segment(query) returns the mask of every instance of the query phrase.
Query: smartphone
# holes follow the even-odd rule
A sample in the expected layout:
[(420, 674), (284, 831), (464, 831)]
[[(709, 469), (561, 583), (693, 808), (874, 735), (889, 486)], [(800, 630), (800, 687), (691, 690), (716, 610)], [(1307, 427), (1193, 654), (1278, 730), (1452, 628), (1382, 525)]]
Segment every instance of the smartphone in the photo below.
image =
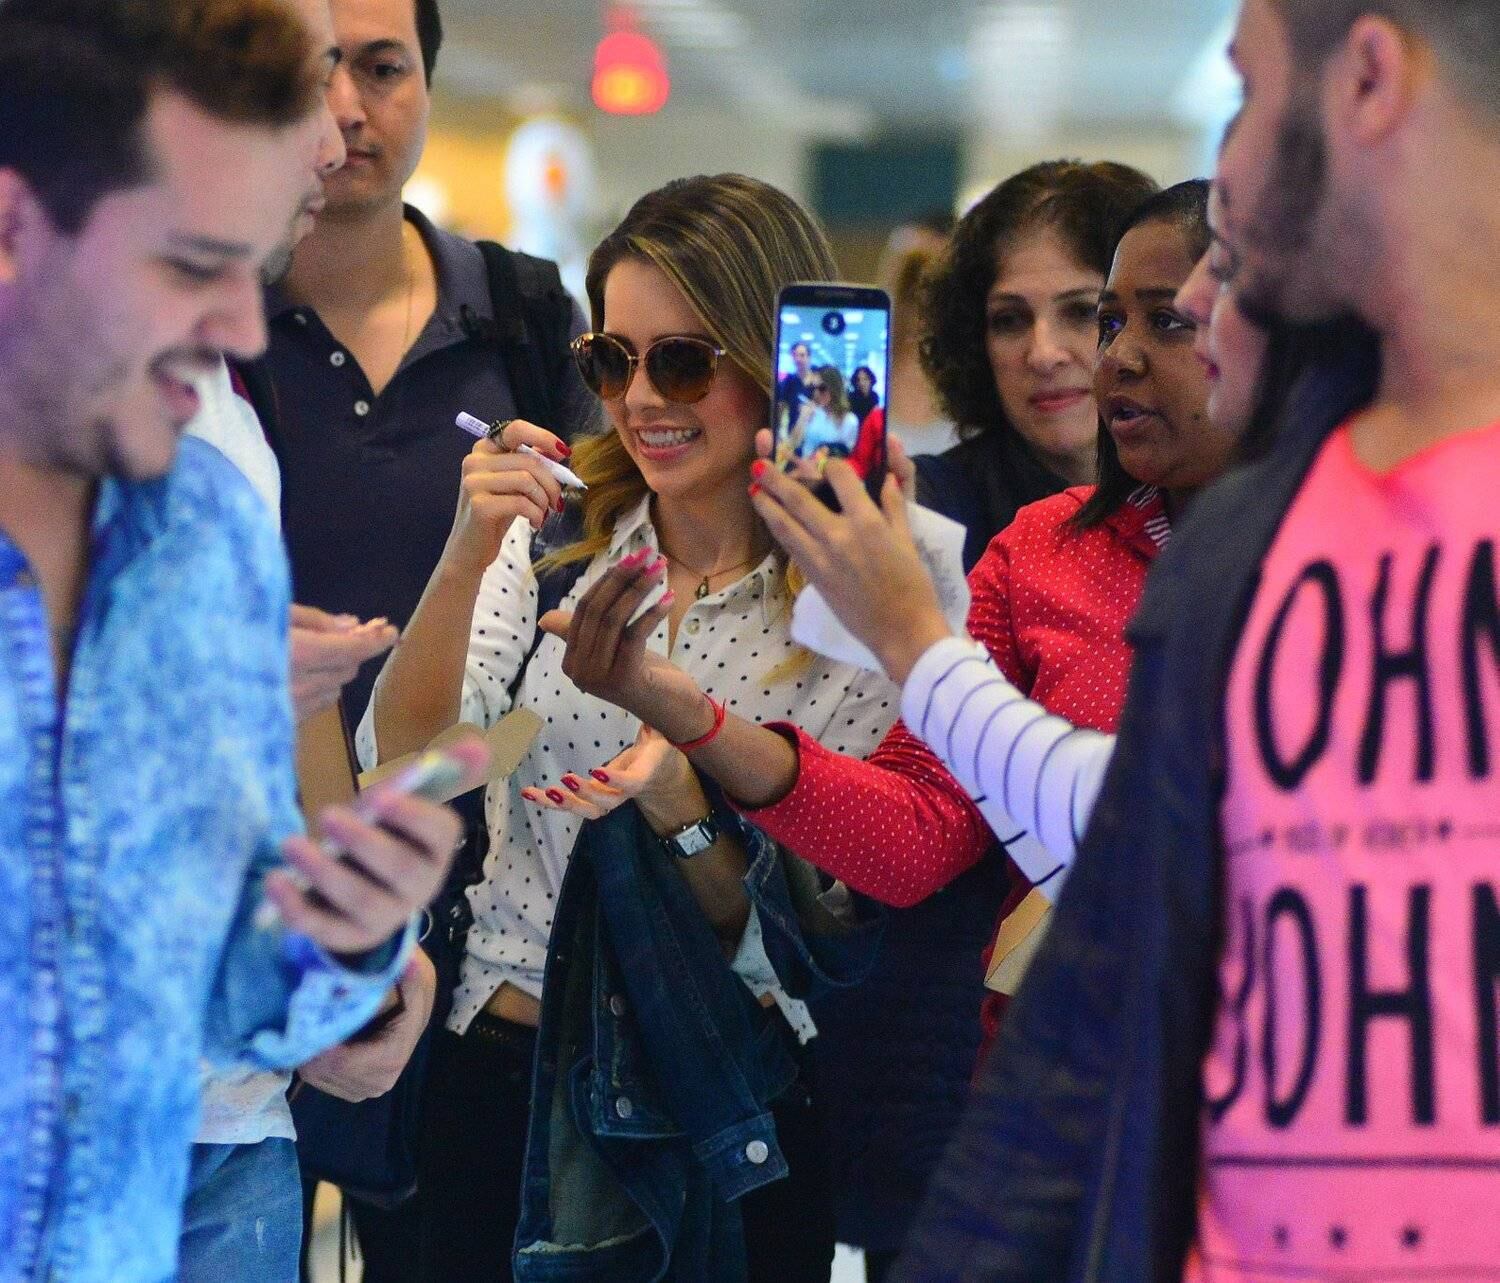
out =
[[(403, 794), (439, 802), (447, 800), (463, 780), (467, 769), (461, 761), (442, 751), (427, 751), (409, 765), (355, 798), (349, 806), (358, 818), (367, 823), (375, 821), (377, 814), (373, 799), (394, 794)], [(256, 914), (256, 925), (264, 930), (280, 926), (281, 918), (273, 902), (268, 899), (262, 902)], [(331, 857), (349, 861), (348, 853), (329, 838), (319, 839), (319, 847)], [(287, 870), (306, 890), (309, 886), (297, 870)], [(315, 889), (309, 895), (315, 902), (323, 899)]]
[(862, 477), (871, 496), (877, 499), (887, 471), (886, 415), (890, 361), (891, 301), (880, 288), (843, 283), (811, 282), (787, 286), (778, 295), (776, 334), (776, 385), (772, 408), (775, 466), (809, 485), (826, 504), (839, 507), (823, 475), (832, 459), (846, 459)]

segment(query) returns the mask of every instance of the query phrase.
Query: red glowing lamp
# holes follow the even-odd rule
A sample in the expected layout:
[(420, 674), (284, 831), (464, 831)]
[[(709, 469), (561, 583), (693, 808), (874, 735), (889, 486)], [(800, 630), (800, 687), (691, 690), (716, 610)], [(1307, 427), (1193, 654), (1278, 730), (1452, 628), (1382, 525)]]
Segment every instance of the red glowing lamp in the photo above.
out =
[(600, 109), (610, 114), (631, 116), (650, 115), (662, 109), (670, 95), (670, 83), (661, 49), (645, 35), (631, 31), (615, 31), (603, 37), (596, 51), (592, 90), (593, 100)]

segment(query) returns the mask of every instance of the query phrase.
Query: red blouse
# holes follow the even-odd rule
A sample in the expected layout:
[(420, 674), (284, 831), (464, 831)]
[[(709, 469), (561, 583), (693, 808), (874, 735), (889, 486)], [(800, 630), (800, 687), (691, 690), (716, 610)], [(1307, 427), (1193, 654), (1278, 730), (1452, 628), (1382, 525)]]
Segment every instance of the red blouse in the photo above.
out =
[[(1167, 537), (1168, 526), (1161, 492), (1145, 487), (1100, 525), (1080, 532), (1069, 523), (1093, 492), (1084, 486), (1020, 509), (1013, 523), (998, 535), (969, 575), (972, 598), (967, 631), (989, 650), (1005, 677), (1050, 712), (1082, 727), (1113, 733), (1123, 708), (1131, 659), (1124, 629), (1140, 598), (1149, 566)], [(786, 847), (866, 895), (899, 908), (916, 904), (975, 865), (992, 846), (995, 837), (967, 794), (930, 749), (899, 721), (867, 761), (832, 753), (793, 726), (774, 727), (797, 738), (801, 766), (793, 791), (773, 806), (744, 812), (750, 820)]]

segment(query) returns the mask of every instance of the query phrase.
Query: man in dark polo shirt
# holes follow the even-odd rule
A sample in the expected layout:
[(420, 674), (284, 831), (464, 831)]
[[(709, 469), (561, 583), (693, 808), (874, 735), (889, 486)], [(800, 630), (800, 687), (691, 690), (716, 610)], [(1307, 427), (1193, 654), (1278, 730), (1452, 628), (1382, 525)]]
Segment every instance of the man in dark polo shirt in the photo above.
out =
[[(516, 416), (519, 410), (500, 343), (517, 315), (497, 317), (485, 258), (476, 244), (444, 232), (402, 201), (401, 190), (420, 160), (430, 111), (429, 80), (442, 35), (435, 0), (333, 0), (333, 16), (342, 58), (329, 93), (348, 150), (348, 162), (326, 185), (327, 204), (268, 303), (271, 338), (267, 364), (277, 394), (284, 521), (298, 600), (331, 612), (406, 624), (443, 549), (457, 500), (461, 463), (474, 442), (453, 424), (461, 409), (488, 421)], [(527, 331), (537, 369), (547, 383), (556, 419), (543, 425), (569, 438), (592, 424), (598, 408), (567, 356), (566, 341), (585, 328), (577, 303), (562, 302), (564, 322), (552, 336)], [(375, 659), (345, 691), (346, 708), (353, 722), (362, 714), (381, 661)], [(538, 265), (522, 262), (521, 293)]]
[[(440, 230), (402, 201), (402, 188), (420, 161), (430, 109), (429, 84), (442, 33), (435, 0), (332, 0), (332, 17), (341, 56), (327, 91), (349, 158), (325, 183), (326, 205), (268, 299), (270, 346), (261, 371), (273, 392), (274, 444), (281, 464), (284, 525), (297, 601), (360, 619), (385, 619), (404, 629), (443, 550), (456, 508), (462, 461), (475, 442), (453, 424), (461, 409), (488, 421), (514, 417), (541, 398), (554, 409), (548, 428), (568, 438), (592, 425), (598, 408), (569, 359), (566, 342), (585, 328), (582, 313), (564, 294), (551, 266), (522, 258), (502, 290), (512, 304), (498, 316), (486, 256), (476, 244)], [(369, 1283), (412, 1279), (411, 1224), (401, 1215), (352, 1202)], [(383, 660), (368, 662), (344, 692), (346, 712), (357, 723)], [(518, 358), (515, 339), (524, 334), (528, 347)]]

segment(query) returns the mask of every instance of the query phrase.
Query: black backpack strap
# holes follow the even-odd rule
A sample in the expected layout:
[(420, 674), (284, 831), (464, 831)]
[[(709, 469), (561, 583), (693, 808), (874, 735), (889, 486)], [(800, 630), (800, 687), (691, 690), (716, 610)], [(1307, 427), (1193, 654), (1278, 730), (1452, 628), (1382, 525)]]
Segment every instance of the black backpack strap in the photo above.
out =
[(556, 263), (507, 249), (495, 242), (481, 241), (476, 243), (485, 261), (495, 316), (494, 339), (501, 352), (518, 416), (565, 435), (567, 426), (560, 423), (560, 388), (568, 359), (574, 302), (563, 285)]

